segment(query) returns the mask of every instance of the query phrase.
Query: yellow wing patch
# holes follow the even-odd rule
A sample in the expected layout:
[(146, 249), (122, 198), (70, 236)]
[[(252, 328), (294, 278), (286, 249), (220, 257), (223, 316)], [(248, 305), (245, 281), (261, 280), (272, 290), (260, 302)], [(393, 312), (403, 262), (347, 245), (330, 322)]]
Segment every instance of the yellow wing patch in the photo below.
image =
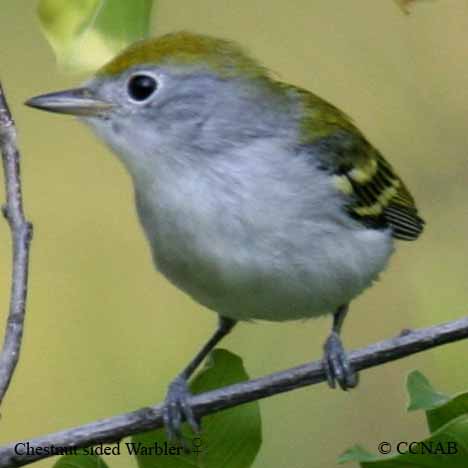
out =
[(414, 200), (403, 182), (396, 174), (392, 167), (366, 139), (348, 116), (330, 103), (304, 89), (281, 83), (280, 86), (296, 95), (302, 108), (303, 117), (300, 121), (300, 135), (301, 143), (311, 147), (319, 162), (319, 166), (331, 172), (336, 188), (351, 199), (347, 209), (351, 215), (366, 225), (377, 227), (382, 226), (391, 226), (394, 238), (412, 240), (417, 238), (423, 230), (424, 222), (419, 216)]
[(376, 173), (378, 168), (378, 164), (376, 159), (372, 158), (364, 162), (364, 167), (357, 167), (352, 169), (349, 173), (349, 177), (356, 182), (361, 184), (365, 183), (369, 181), (374, 177)]
[(352, 167), (340, 175), (335, 177), (335, 186), (342, 192), (353, 196), (355, 201), (349, 205), (349, 210), (352, 215), (364, 222), (368, 221), (383, 220), (393, 228), (394, 237), (406, 240), (416, 239), (423, 230), (424, 222), (418, 215), (413, 198), (402, 181), (395, 173), (388, 162), (373, 148), (368, 154), (369, 159), (359, 168)]

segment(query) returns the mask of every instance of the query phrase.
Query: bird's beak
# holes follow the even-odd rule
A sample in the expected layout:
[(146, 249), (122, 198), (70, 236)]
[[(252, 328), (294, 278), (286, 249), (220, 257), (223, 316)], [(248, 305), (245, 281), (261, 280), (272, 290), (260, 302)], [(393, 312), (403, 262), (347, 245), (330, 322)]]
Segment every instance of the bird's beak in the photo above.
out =
[(112, 104), (97, 98), (90, 89), (84, 87), (46, 94), (34, 97), (27, 100), (25, 104), (31, 107), (47, 111), (58, 113), (89, 117), (104, 116), (111, 110)]

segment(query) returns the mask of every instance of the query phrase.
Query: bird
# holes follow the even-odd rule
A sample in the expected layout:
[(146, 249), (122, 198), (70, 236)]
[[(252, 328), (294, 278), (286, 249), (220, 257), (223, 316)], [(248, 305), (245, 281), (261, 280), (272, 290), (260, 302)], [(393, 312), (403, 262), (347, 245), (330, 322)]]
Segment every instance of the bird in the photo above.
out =
[(42, 110), (77, 116), (119, 157), (133, 181), (136, 209), (157, 270), (178, 288), (218, 315), (218, 326), (208, 341), (169, 385), (163, 408), (163, 419), (170, 439), (180, 439), (184, 419), (197, 432), (201, 422), (190, 405), (189, 379), (208, 354), (239, 322), (274, 321), (280, 322), (332, 315), (332, 328), (323, 346), (323, 363), (329, 386), (346, 390), (357, 386), (359, 376), (351, 364), (339, 335), (351, 301), (378, 280), (395, 248), (395, 240), (413, 241), (419, 237), (425, 224), (406, 185), (387, 161), (343, 111), (308, 90), (279, 80), (236, 42), (183, 30), (133, 43), (108, 62), (80, 87), (41, 95), (29, 99), (25, 104)]

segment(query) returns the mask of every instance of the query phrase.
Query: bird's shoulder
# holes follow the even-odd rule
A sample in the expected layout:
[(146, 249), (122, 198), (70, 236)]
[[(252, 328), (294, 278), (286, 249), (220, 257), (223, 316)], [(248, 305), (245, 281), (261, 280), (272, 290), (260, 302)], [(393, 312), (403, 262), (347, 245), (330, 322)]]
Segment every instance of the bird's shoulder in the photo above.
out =
[(349, 197), (348, 211), (350, 215), (364, 224), (371, 227), (390, 226), (394, 237), (405, 240), (415, 240), (421, 233), (425, 223), (420, 217), (413, 197), (402, 180), (390, 164), (375, 147), (373, 147), (348, 116), (335, 106), (316, 95), (304, 89), (281, 83), (284, 90), (296, 98), (301, 108), (299, 126), (301, 146), (307, 149), (311, 157), (317, 158), (319, 166), (330, 173), (337, 189)]

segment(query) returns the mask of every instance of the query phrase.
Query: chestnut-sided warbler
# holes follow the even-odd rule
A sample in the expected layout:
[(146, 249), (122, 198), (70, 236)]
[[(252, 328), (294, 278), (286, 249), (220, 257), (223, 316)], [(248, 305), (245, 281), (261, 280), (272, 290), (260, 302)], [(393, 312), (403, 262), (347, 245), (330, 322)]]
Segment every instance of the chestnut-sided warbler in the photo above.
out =
[(94, 77), (80, 88), (33, 97), (26, 104), (40, 109), (79, 116), (114, 150), (129, 172), (134, 183), (137, 212), (152, 251), (157, 270), (201, 304), (219, 314), (219, 327), (207, 343), (169, 387), (163, 416), (170, 435), (179, 437), (183, 418), (196, 430), (199, 423), (190, 406), (187, 380), (207, 354), (239, 320), (285, 321), (333, 314), (333, 329), (324, 346), (324, 364), (330, 386), (346, 389), (357, 385), (357, 376), (350, 365), (338, 335), (351, 300), (372, 284), (387, 264), (396, 239), (415, 240), (425, 224), (419, 216), (412, 197), (391, 166), (342, 111), (312, 93), (272, 78), (268, 71), (232, 42), (202, 35), (181, 32), (135, 43), (98, 71)]

